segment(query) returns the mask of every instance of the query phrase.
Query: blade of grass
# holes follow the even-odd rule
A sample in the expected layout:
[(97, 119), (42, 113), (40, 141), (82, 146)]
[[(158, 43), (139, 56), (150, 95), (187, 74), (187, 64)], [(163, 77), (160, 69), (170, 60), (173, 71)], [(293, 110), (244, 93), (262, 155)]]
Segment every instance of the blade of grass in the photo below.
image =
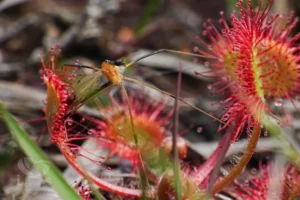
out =
[(144, 10), (143, 9), (143, 14), (137, 26), (135, 31), (137, 35), (141, 34), (144, 28), (151, 19), (158, 6), (158, 5), (160, 2), (160, 0), (150, 0), (147, 4)]
[(68, 184), (60, 172), (52, 162), (48, 159), (46, 155), (31, 139), (21, 126), (20, 127), (16, 121), (12, 116), (7, 110), (1, 102), (0, 104), (0, 116), (4, 121), (13, 137), (17, 142), (22, 149), (29, 158), (34, 166), (42, 173), (45, 179), (56, 191), (60, 195), (62, 199), (67, 199), (78, 200), (82, 199), (78, 195), (76, 191)]
[(173, 162), (173, 166), (175, 185), (175, 198), (176, 200), (180, 200), (182, 199), (181, 197), (182, 191), (180, 175), (180, 167), (178, 159), (177, 143), (179, 118), (179, 109), (178, 98), (180, 98), (180, 94), (182, 79), (182, 65), (179, 66), (177, 85), (176, 88), (176, 96), (174, 104), (174, 125), (172, 135), (172, 150)]

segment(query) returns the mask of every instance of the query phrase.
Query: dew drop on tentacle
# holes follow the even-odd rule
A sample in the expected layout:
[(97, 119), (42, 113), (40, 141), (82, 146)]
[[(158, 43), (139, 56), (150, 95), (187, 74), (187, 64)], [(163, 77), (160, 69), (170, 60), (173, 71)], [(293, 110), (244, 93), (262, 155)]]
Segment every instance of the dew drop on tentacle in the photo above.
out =
[(73, 123), (74, 122), (73, 119), (69, 118), (68, 118), (64, 121), (68, 124), (67, 125), (71, 126)]
[(284, 104), (283, 103), (282, 99), (277, 99), (273, 102), (274, 106), (279, 107), (280, 107)]
[(203, 131), (203, 127), (198, 127), (197, 129), (197, 133), (201, 133)]
[(95, 130), (93, 129), (89, 129), (87, 133), (88, 135), (92, 135), (95, 134)]
[(253, 168), (250, 170), (250, 171), (252, 175), (256, 175), (257, 173), (257, 169)]
[(80, 136), (81, 134), (81, 132), (77, 132), (73, 135), (76, 136)]
[(193, 61), (195, 63), (199, 63), (200, 62), (199, 58), (194, 58)]

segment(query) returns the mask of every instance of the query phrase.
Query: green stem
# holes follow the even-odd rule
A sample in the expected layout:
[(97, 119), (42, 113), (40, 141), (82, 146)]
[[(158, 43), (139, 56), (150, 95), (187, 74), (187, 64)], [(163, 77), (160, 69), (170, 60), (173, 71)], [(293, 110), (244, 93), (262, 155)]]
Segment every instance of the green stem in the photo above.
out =
[(280, 142), (280, 146), (278, 147), (282, 150), (280, 151), (285, 154), (290, 160), (292, 162), (300, 169), (300, 153), (293, 145), (291, 141), (292, 140), (288, 138), (288, 136), (281, 127), (274, 123), (268, 121), (264, 121), (264, 126), (267, 127), (268, 133), (271, 137), (279, 141)]

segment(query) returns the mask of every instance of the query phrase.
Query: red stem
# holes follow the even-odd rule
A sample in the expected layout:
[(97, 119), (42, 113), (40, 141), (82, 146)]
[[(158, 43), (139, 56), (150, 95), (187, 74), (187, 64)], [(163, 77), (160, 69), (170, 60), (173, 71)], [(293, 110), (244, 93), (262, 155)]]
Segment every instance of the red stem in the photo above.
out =
[(219, 192), (227, 186), (234, 181), (234, 180), (243, 170), (248, 163), (252, 156), (255, 150), (258, 140), (260, 136), (261, 131), (261, 127), (258, 125), (256, 125), (253, 131), (247, 147), (245, 151), (238, 164), (234, 166), (234, 167), (230, 172), (229, 174), (225, 176), (222, 180), (215, 185), (213, 189), (213, 194), (215, 194)]
[(222, 147), (226, 140), (228, 136), (227, 133), (226, 133), (221, 140), (218, 145), (218, 146), (208, 159), (205, 162), (197, 171), (192, 174), (191, 173), (191, 177), (196, 177), (194, 178), (193, 178), (195, 183), (198, 185), (202, 184), (208, 177), (214, 168), (219, 155), (221, 152), (221, 150), (227, 152), (230, 146), (230, 144), (229, 143), (228, 147), (223, 149)]
[[(115, 185), (107, 182), (99, 178), (91, 173), (85, 171), (82, 166), (78, 163), (74, 155), (70, 150), (68, 146), (67, 146), (63, 143), (59, 144), (57, 144), (57, 145), (68, 161), (76, 171), (80, 174), (85, 177), (88, 176), (93, 182), (94, 183), (102, 189), (117, 194), (125, 196), (138, 197), (142, 196), (143, 192), (142, 190), (136, 189), (131, 189)], [(147, 191), (145, 196), (150, 197), (150, 198), (154, 196), (153, 191)]]

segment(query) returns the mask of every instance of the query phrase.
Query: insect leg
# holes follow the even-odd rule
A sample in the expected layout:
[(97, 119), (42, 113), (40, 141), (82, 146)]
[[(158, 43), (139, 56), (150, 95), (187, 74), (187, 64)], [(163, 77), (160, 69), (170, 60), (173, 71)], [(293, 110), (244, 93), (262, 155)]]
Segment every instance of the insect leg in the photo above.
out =
[[(158, 91), (164, 94), (173, 98), (176, 98), (176, 96), (174, 96), (174, 95), (160, 89), (156, 87), (146, 83), (133, 79), (127, 77), (123, 77), (124, 80), (130, 81), (135, 83), (140, 84), (153, 89)], [(179, 101), (189, 106), (206, 115), (212, 118), (217, 121), (222, 122), (220, 123), (224, 124), (226, 123), (221, 120), (217, 118), (203, 110), (191, 104), (180, 98), (177, 98)]]
[(95, 67), (83, 65), (73, 64), (64, 64), (62, 65), (63, 69), (65, 67), (76, 67), (82, 69), (84, 68), (96, 70), (96, 71), (101, 70)]
[(137, 59), (127, 64), (125, 67), (128, 67), (134, 64), (143, 59), (151, 56), (157, 54), (164, 52), (167, 52), (175, 54), (179, 54), (183, 55), (199, 57), (203, 58), (207, 58), (207, 56), (201, 55), (199, 54), (186, 52), (174, 50), (168, 49), (162, 49), (155, 51), (140, 57), (140, 58)]

